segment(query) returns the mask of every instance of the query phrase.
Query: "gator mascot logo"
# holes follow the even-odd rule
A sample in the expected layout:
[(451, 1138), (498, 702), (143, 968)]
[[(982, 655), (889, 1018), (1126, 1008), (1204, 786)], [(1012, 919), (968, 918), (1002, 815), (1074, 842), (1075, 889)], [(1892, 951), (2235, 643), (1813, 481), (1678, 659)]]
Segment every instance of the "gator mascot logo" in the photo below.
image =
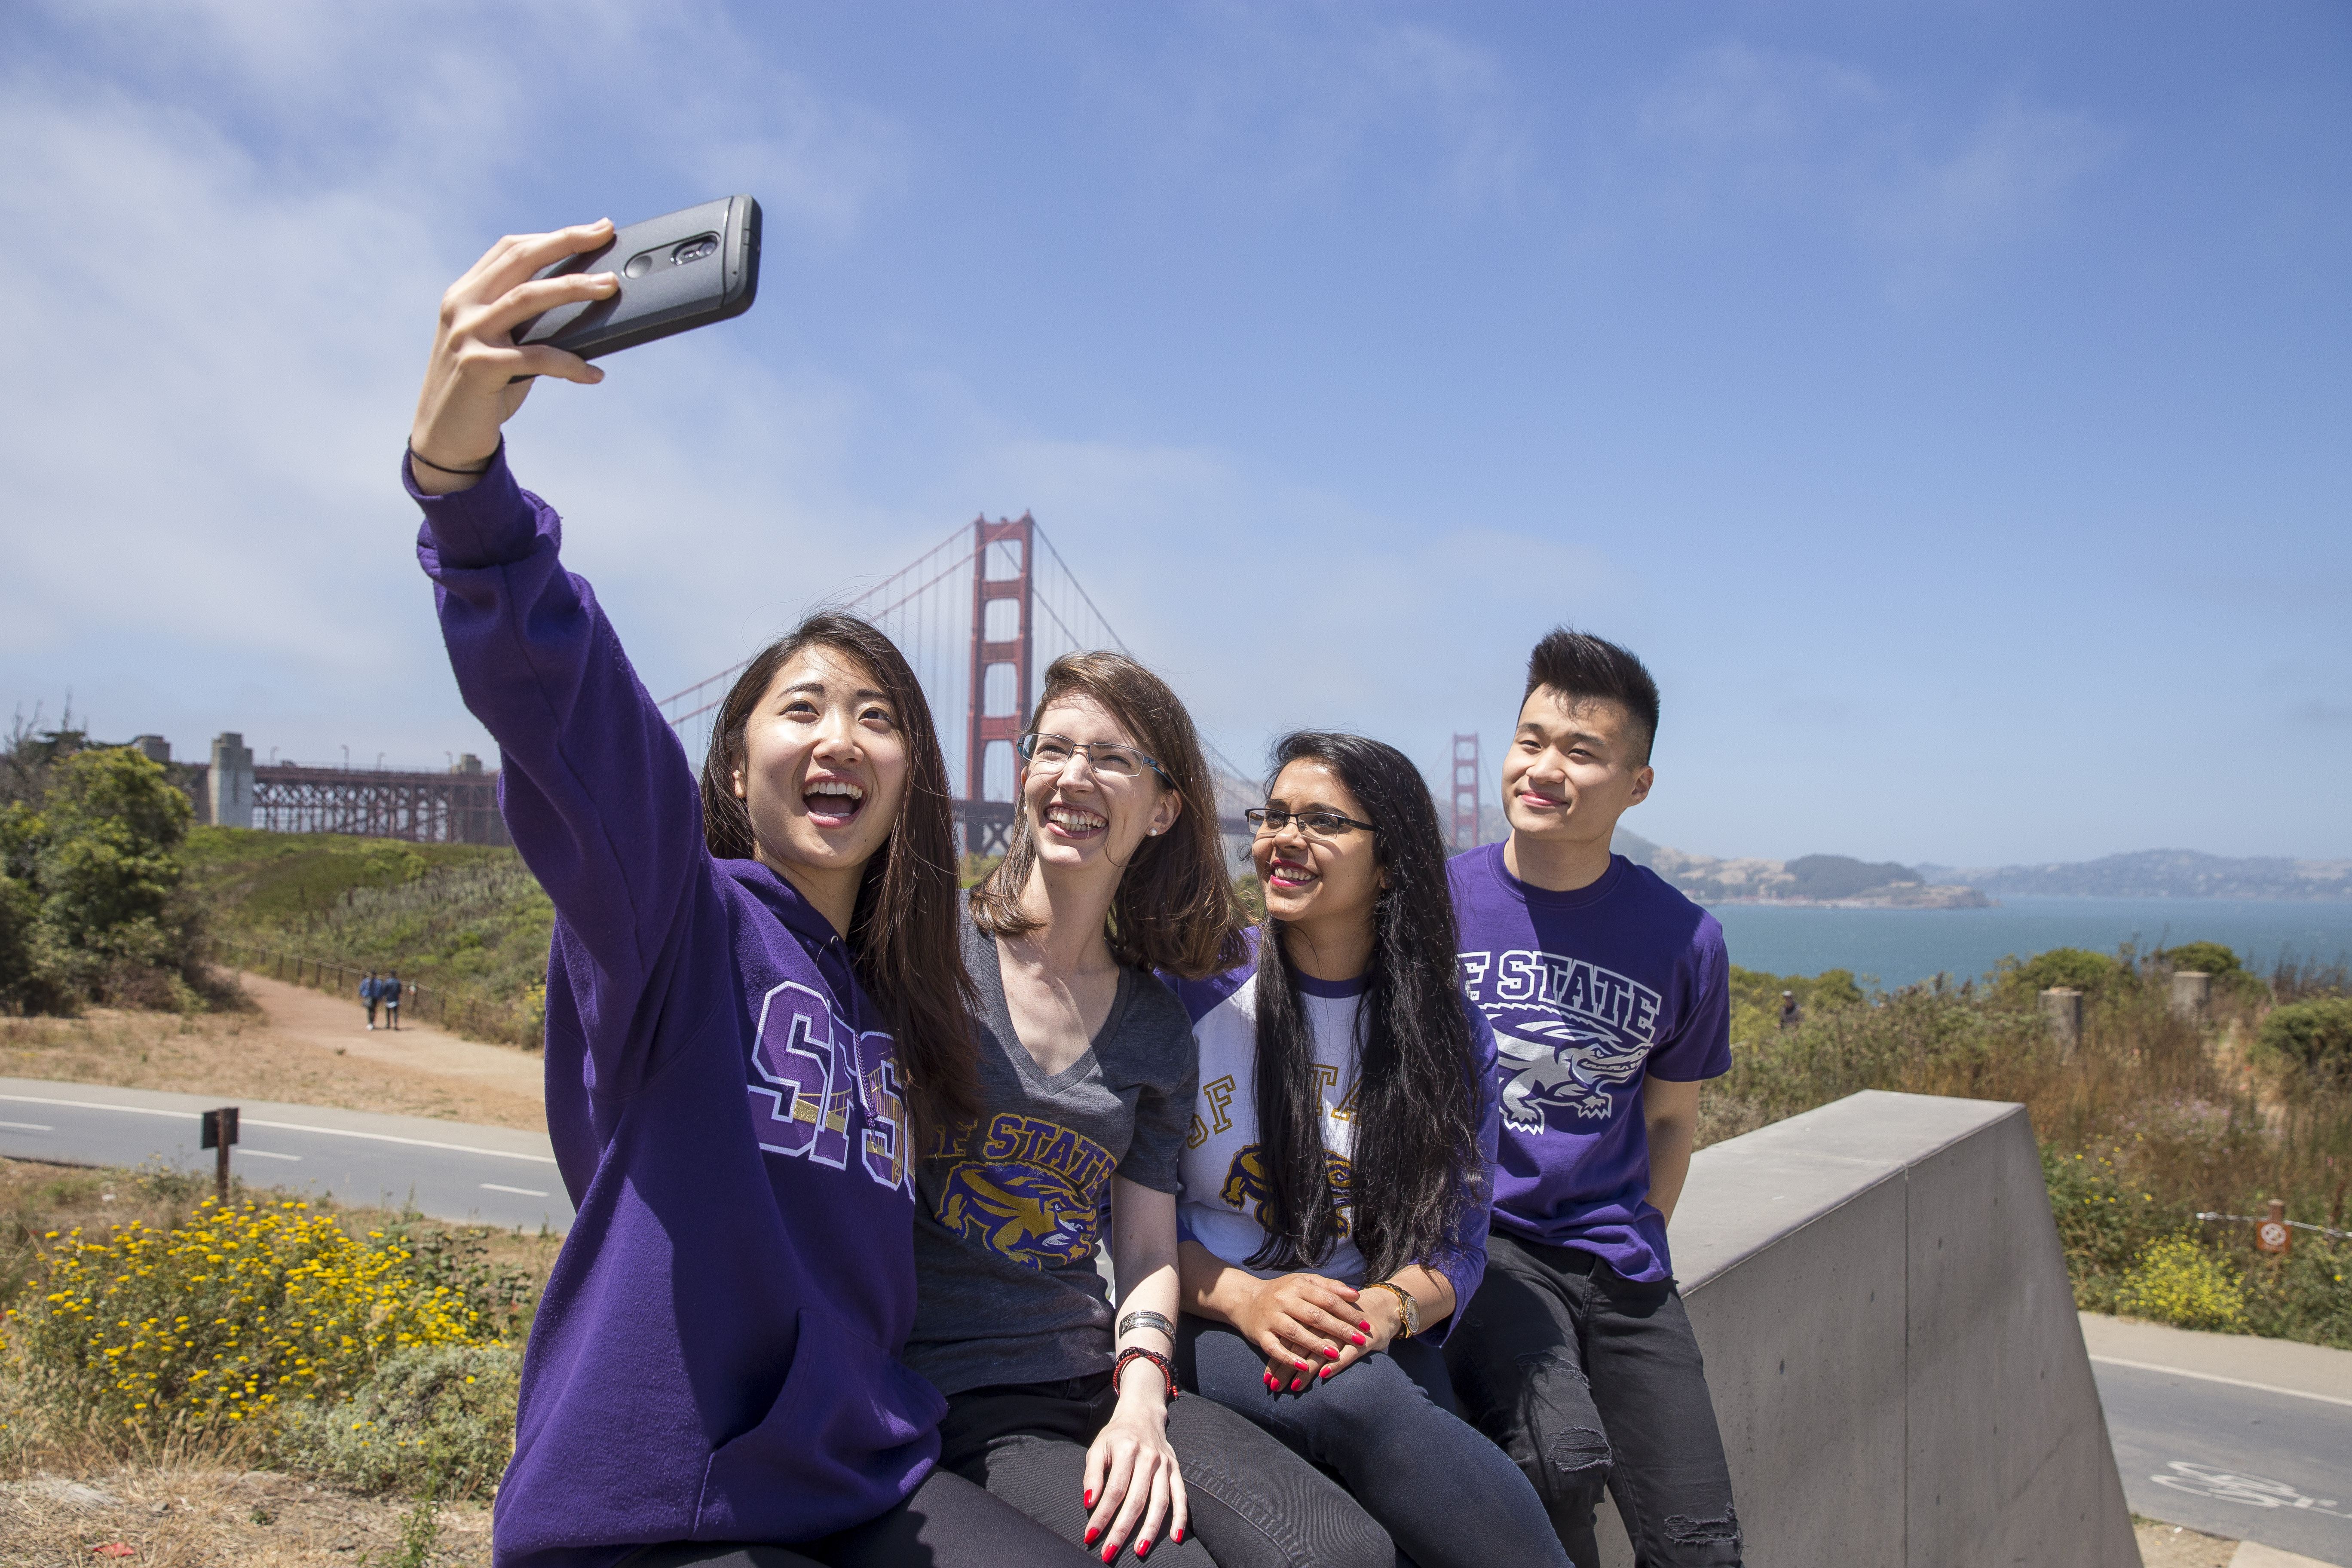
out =
[(1522, 1018), (1496, 1028), (1499, 1073), (1505, 1076), (1501, 1095), (1503, 1121), (1515, 1132), (1539, 1133), (1547, 1128), (1548, 1113), (1563, 1112), (1576, 1120), (1607, 1121), (1614, 1109), (1611, 1088), (1630, 1082), (1640, 1075), (1650, 1048), (1645, 1041), (1622, 1045), (1607, 1032), (1566, 1019)]
[(993, 1118), (984, 1137), (958, 1139), (952, 1152), (933, 1145), (950, 1163), (941, 1183), (935, 1214), (947, 1228), (1013, 1261), (1040, 1269), (1091, 1265), (1097, 1248), (1099, 1217), (1115, 1161), (1104, 1147), (1068, 1129), (1041, 1119), (1005, 1113)]
[[(1264, 1225), (1264, 1207), (1271, 1194), (1271, 1185), (1265, 1168), (1262, 1144), (1251, 1143), (1240, 1150), (1234, 1158), (1220, 1190), (1221, 1200), (1231, 1208), (1246, 1211)], [(1352, 1169), (1349, 1161), (1328, 1148), (1324, 1151), (1327, 1177), (1338, 1209), (1336, 1239), (1345, 1239), (1349, 1233), (1349, 1216), (1352, 1202)]]

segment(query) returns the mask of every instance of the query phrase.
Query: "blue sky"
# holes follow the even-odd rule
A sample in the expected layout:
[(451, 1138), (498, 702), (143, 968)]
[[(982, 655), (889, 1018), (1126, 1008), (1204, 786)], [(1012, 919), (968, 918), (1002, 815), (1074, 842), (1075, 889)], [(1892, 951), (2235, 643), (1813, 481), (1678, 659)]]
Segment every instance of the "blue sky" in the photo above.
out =
[(543, 387), (511, 428), (517, 469), (567, 512), (567, 542), (657, 693), (726, 666), (811, 604), (877, 579), (973, 516), (1035, 512), (1113, 621), (1238, 760), (1299, 722), (1365, 730), (1438, 766), (1457, 728), (1505, 742), (1528, 644), (1563, 619), (1634, 646), (1666, 688), (1657, 794), (1627, 825), (1692, 851), (1987, 864), (2175, 846), (2227, 853), (2352, 857), (2352, 14), (2335, 5), (1250, 5), (26, 4), (0, 15), (0, 279), (13, 302), (0, 405), (0, 698), (78, 707), (107, 736), (160, 731), (188, 756), (225, 728), (289, 757), (424, 762), (488, 746), (447, 678), (394, 472), (440, 289), (499, 233), (751, 191), (768, 214), (761, 303), (739, 322), (616, 357), (602, 388)]

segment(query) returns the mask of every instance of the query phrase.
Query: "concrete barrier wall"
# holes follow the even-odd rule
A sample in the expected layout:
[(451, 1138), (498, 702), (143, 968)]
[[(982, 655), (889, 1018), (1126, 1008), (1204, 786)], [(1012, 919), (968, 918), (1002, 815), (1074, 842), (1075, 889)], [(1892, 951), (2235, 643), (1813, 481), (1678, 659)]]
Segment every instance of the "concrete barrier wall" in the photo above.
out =
[[(2084, 1568), (2138, 1568), (2139, 1560), (2024, 1109), (2011, 1104), (1868, 1091), (1698, 1152), (1670, 1234), (1676, 1270), (1706, 1363), (1752, 1568), (1976, 1568), (1991, 1564)], [(1602, 1568), (1632, 1568), (1633, 1555), (1612, 1509), (1602, 1509)]]

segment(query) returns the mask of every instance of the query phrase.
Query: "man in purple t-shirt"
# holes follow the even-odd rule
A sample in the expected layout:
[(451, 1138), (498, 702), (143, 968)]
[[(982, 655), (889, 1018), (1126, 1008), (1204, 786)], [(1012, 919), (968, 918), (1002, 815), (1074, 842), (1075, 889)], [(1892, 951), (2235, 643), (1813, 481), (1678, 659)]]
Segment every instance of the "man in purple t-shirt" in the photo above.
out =
[(1503, 1117), (1487, 1273), (1445, 1352), (1465, 1414), (1507, 1450), (1534, 1483), (1572, 1561), (1595, 1563), (1594, 1512), (1604, 1488), (1613, 1495), (1642, 1567), (1739, 1564), (1742, 1542), (1702, 1359), (1673, 1279), (1665, 1229), (1689, 1167), (1701, 1081), (1729, 1069), (1727, 960), (1719, 923), (1654, 873), (1610, 852), (1617, 818), (1649, 794), (1659, 700), (1655, 684), (1637, 658), (1607, 641), (1559, 628), (1537, 645), (1501, 785), (1510, 837), (1451, 861), (1463, 982), (1496, 1030)]

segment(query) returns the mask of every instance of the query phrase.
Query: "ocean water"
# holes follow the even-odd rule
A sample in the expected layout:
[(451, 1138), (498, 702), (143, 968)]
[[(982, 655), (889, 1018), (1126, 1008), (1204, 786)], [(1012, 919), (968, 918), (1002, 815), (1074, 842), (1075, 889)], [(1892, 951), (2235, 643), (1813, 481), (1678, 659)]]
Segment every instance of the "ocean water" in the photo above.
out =
[(1888, 989), (1945, 973), (1956, 979), (1983, 975), (2006, 955), (2023, 957), (2064, 945), (2110, 952), (2127, 941), (2144, 948), (2207, 940), (2230, 946), (2247, 967), (2265, 971), (2283, 951), (2327, 962), (2352, 957), (2352, 901), (2032, 897), (2011, 896), (1989, 909), (1940, 910), (1788, 907), (1750, 904), (1717, 905), (1711, 910), (1724, 926), (1730, 959), (1741, 967), (1780, 974), (1811, 974), (1841, 967)]

